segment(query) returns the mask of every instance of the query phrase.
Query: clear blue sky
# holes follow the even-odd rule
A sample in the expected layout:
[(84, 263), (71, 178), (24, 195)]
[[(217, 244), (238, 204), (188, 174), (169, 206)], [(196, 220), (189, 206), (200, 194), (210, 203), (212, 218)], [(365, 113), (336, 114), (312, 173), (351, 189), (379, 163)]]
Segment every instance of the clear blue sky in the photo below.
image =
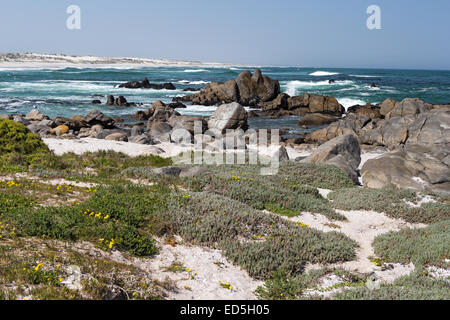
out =
[[(124, 0), (18, 0), (10, 1), (2, 0), (0, 6), (0, 52), (19, 52), (62, 53), (79, 55), (119, 56), (182, 59), (257, 65), (281, 65), (321, 67), (347, 67), (441, 69), (450, 69), (450, 0), (237, 0)], [(82, 30), (71, 31), (66, 28), (66, 8), (71, 4), (80, 5), (82, 12)], [(382, 14), (382, 30), (369, 31), (366, 27), (366, 8), (372, 4), (380, 5)]]

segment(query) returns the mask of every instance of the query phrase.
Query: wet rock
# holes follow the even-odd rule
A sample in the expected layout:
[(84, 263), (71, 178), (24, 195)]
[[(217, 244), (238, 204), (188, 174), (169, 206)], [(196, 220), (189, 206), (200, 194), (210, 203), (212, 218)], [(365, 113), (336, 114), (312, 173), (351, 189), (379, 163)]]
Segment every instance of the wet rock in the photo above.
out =
[(119, 85), (119, 88), (137, 89), (144, 88), (142, 89), (147, 89), (164, 90), (162, 89), (169, 90), (176, 90), (176, 87), (171, 83), (158, 84), (154, 84), (150, 83), (148, 79), (144, 78), (145, 79), (141, 82), (137, 81), (133, 81), (129, 82)]
[(107, 103), (105, 104), (110, 105), (114, 105), (115, 101), (115, 100), (114, 96), (110, 95), (108, 95), (107, 99)]
[(307, 114), (299, 120), (299, 125), (302, 126), (316, 126), (328, 124), (332, 123), (338, 120), (339, 118), (335, 116), (329, 114), (313, 113), (311, 114)]

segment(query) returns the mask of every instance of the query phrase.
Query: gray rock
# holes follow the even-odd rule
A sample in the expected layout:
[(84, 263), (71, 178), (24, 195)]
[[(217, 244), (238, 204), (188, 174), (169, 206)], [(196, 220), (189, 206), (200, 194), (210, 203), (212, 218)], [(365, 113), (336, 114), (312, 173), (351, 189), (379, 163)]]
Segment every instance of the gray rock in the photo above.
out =
[(92, 110), (84, 117), (83, 117), (82, 121), (88, 125), (91, 126), (99, 124), (103, 126), (101, 127), (108, 128), (113, 128), (115, 123), (115, 121), (110, 117), (105, 115), (99, 111), (97, 110)]
[(132, 127), (131, 131), (130, 136), (138, 136), (143, 134), (144, 132), (144, 127), (139, 125), (136, 125)]
[(261, 72), (258, 68), (253, 74), (249, 71), (245, 71), (238, 75), (236, 79), (221, 83), (214, 82), (207, 85), (204, 90), (191, 96), (179, 98), (182, 101), (190, 101), (195, 104), (206, 105), (212, 105), (236, 102), (248, 106), (255, 106), (261, 103), (271, 101), (277, 97), (280, 92), (280, 87), (279, 82), (266, 76), (262, 76)]
[(115, 101), (115, 100), (114, 96), (110, 95), (108, 95), (107, 99), (107, 103), (105, 104), (110, 105), (114, 105)]
[(207, 170), (206, 168), (198, 167), (183, 167), (182, 169), (181, 167), (180, 177), (194, 177), (202, 175), (207, 172)]
[(129, 142), (137, 144), (152, 145), (154, 144), (153, 140), (151, 138), (144, 134), (140, 135), (134, 136), (131, 136), (128, 140)]
[(128, 142), (128, 136), (124, 133), (113, 133), (105, 137), (105, 140), (117, 141)]
[(329, 124), (339, 120), (339, 118), (335, 116), (329, 114), (313, 113), (311, 114), (307, 114), (303, 117), (300, 119), (299, 124), (301, 126), (315, 126)]
[(415, 98), (407, 98), (400, 102), (395, 104), (394, 108), (386, 115), (386, 118), (404, 117), (408, 115), (413, 115), (422, 113), (427, 112), (431, 110), (431, 105), (427, 104), (423, 101), (419, 99)]
[[(207, 121), (203, 118), (199, 117), (181, 116), (173, 116), (169, 119), (168, 123), (172, 126), (173, 130), (182, 129), (184, 129), (188, 131), (191, 135), (203, 133), (208, 129), (208, 125)], [(194, 132), (197, 130), (199, 132)]]
[(354, 182), (358, 184), (358, 177), (355, 171), (357, 170), (361, 161), (361, 151), (359, 143), (355, 136), (350, 134), (342, 135), (323, 144), (308, 157), (301, 161), (305, 163), (325, 163), (334, 165), (340, 168), (347, 173)]
[(247, 120), (248, 118), (246, 110), (240, 104), (236, 103), (232, 103), (230, 104), (225, 104), (220, 106), (208, 120), (208, 126), (210, 130), (217, 130), (223, 133), (228, 129), (237, 129), (248, 130), (248, 125)]
[(12, 120), (16, 122), (20, 123), (26, 126), (30, 125), (31, 121), (27, 119), (26, 119), (21, 115), (13, 115)]
[(38, 134), (42, 137), (46, 136), (46, 135), (50, 134), (51, 128), (51, 127), (44, 125), (40, 125), (36, 123), (33, 123), (27, 126), (27, 128), (32, 132)]
[(417, 144), (415, 145), (408, 145), (397, 151), (384, 154), (376, 159), (368, 160), (364, 165), (361, 171), (362, 179), (365, 186), (377, 189), (393, 184), (400, 188), (406, 189), (423, 190), (428, 190), (450, 194), (450, 167), (448, 163), (448, 159), (450, 151), (450, 144), (432, 145)]
[(49, 119), (48, 116), (45, 115), (41, 113), (36, 109), (32, 109), (25, 117), (27, 119), (33, 121), (40, 121), (45, 119)]
[(178, 167), (164, 167), (162, 168), (157, 168), (152, 170), (153, 173), (161, 175), (174, 176), (179, 176), (182, 170)]
[(450, 143), (450, 109), (437, 109), (427, 113), (421, 113), (414, 122), (411, 123), (408, 128), (408, 135), (407, 144), (419, 144), (417, 143), (433, 144)]

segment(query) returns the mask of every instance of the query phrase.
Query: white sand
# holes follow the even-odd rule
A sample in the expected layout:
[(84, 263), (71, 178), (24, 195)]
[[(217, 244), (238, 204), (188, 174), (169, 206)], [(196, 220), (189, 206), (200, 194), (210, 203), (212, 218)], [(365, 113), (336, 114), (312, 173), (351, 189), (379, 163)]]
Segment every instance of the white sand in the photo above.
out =
[(364, 165), (368, 160), (375, 159), (379, 157), (385, 153), (386, 152), (378, 151), (371, 151), (369, 152), (362, 152), (361, 155), (361, 162), (358, 169), (361, 170)]
[[(170, 281), (176, 287), (175, 291), (166, 291), (169, 300), (255, 300), (254, 290), (264, 282), (252, 280), (248, 273), (239, 267), (234, 266), (226, 260), (220, 251), (198, 246), (193, 246), (182, 243), (181, 238), (177, 237), (177, 245), (173, 247), (164, 243), (161, 239), (157, 239), (160, 253), (154, 257), (147, 257), (143, 258), (131, 257), (118, 251), (108, 252), (103, 251), (86, 242), (77, 242), (70, 247), (78, 252), (98, 258), (102, 258), (129, 265), (139, 268), (151, 279), (162, 282)], [(182, 263), (185, 268), (180, 272), (174, 272), (167, 270), (174, 262)], [(228, 282), (232, 286), (232, 290), (221, 287), (219, 281)], [(186, 266), (190, 268), (190, 273), (186, 270)]]
[[(371, 211), (365, 211), (361, 210), (355, 211), (351, 211), (335, 210), (346, 217), (347, 221), (331, 221), (326, 217), (320, 214), (302, 213), (300, 216), (289, 219), (292, 221), (300, 221), (311, 226), (310, 227), (326, 232), (334, 231), (341, 232), (358, 243), (360, 247), (357, 250), (357, 259), (349, 262), (333, 265), (333, 267), (341, 267), (347, 270), (363, 273), (382, 272), (367, 258), (371, 255), (374, 255), (372, 244), (375, 238), (380, 235), (393, 231), (398, 231), (405, 228), (422, 228), (427, 226), (424, 224), (411, 224), (399, 219), (394, 219), (389, 217), (384, 214)], [(404, 267), (399, 268), (397, 276), (403, 275), (403, 271), (415, 270), (410, 266), (405, 269)], [(383, 273), (380, 273), (380, 278), (383, 278)], [(392, 276), (386, 276), (386, 278), (392, 278)], [(333, 225), (339, 226), (335, 229)]]
[(12, 56), (4, 54), (0, 54), (0, 69), (41, 69), (82, 68), (108, 68), (127, 69), (143, 67), (228, 67), (233, 65), (218, 63), (160, 59), (132, 58), (121, 57), (117, 58), (104, 57), (86, 56), (70, 56), (58, 54), (32, 54), (19, 54)]
[(73, 139), (74, 140), (51, 138), (42, 139), (51, 150), (57, 155), (61, 155), (72, 152), (79, 155), (89, 152), (105, 151), (109, 150), (123, 153), (132, 157), (136, 157), (142, 155), (159, 155), (163, 157), (172, 157), (188, 149), (171, 143), (164, 143), (154, 146), (107, 140), (91, 138)]

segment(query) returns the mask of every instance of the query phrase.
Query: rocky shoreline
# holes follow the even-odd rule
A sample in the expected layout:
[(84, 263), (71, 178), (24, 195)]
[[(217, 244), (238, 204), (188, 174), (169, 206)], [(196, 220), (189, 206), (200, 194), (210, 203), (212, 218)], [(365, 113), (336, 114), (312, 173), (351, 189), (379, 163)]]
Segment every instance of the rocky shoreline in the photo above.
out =
[[(139, 111), (134, 115), (136, 123), (132, 125), (123, 124), (121, 119), (114, 119), (94, 109), (85, 115), (70, 118), (58, 117), (52, 119), (34, 109), (27, 114), (5, 115), (0, 116), (26, 125), (28, 129), (44, 138), (55, 137), (73, 139), (91, 138), (156, 146), (163, 143), (192, 145), (200, 139), (224, 145), (230, 136), (225, 134), (227, 130), (249, 130), (248, 118), (262, 116), (275, 118), (292, 115), (302, 116), (298, 125), (312, 128), (329, 124), (329, 126), (297, 138), (282, 138), (276, 153), (282, 161), (289, 159), (285, 147), (300, 148), (309, 147), (313, 152), (309, 158), (290, 159), (296, 161), (329, 163), (341, 167), (358, 185), (361, 176), (363, 185), (373, 188), (381, 188), (393, 184), (401, 188), (439, 192), (450, 194), (450, 105), (432, 105), (418, 99), (409, 98), (399, 101), (388, 99), (379, 105), (353, 106), (346, 111), (335, 98), (306, 93), (302, 96), (291, 96), (280, 92), (279, 82), (263, 75), (258, 69), (253, 72), (243, 71), (236, 79), (221, 83), (211, 82), (201, 91), (188, 96), (174, 98), (173, 103), (166, 104), (161, 101), (155, 101), (150, 109)], [(183, 116), (175, 110), (186, 107), (184, 103), (193, 103), (207, 106), (218, 105), (217, 109), (210, 118)], [(120, 85), (127, 88), (171, 89), (176, 87), (170, 83), (155, 85), (145, 79), (141, 82), (133, 81)], [(361, 149), (380, 148), (385, 151), (380, 157), (367, 161), (360, 171)], [(137, 105), (127, 101), (122, 95), (117, 98), (108, 95), (106, 105), (125, 106)], [(245, 143), (244, 149), (249, 149), (249, 136), (245, 134), (241, 137)], [(256, 108), (247, 112), (243, 106)], [(235, 132), (231, 138), (238, 138)], [(184, 136), (180, 138), (180, 129)], [(102, 101), (96, 100), (96, 105)]]

